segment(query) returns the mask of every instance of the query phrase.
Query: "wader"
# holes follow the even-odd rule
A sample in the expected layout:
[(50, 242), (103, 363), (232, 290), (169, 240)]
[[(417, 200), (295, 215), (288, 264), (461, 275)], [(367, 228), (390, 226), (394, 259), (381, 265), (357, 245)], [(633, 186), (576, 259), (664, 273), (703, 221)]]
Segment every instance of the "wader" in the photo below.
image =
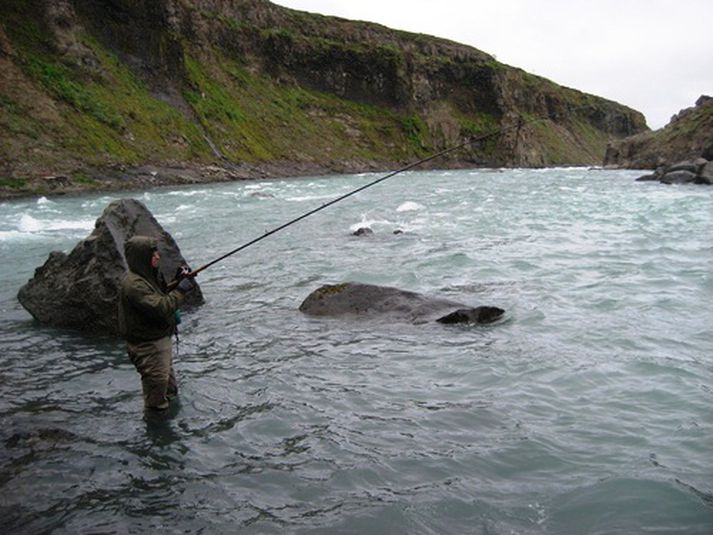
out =
[(149, 409), (156, 409), (160, 410), (168, 408), (170, 399), (174, 398), (177, 394), (177, 385), (172, 364), (172, 345), (170, 337), (165, 337), (158, 340), (134, 343), (127, 343), (128, 354), (132, 362), (141, 376), (142, 387), (145, 407)]

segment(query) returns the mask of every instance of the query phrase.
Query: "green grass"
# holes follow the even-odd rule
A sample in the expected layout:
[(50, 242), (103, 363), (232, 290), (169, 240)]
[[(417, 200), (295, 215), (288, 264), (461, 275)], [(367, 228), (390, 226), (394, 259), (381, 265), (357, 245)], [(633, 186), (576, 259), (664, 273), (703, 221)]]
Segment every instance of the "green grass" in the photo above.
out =
[(479, 137), (496, 131), (500, 128), (500, 124), (498, 120), (495, 116), (488, 114), (481, 114), (476, 116), (461, 116), (460, 119), (461, 130), (462, 134), (471, 137)]
[[(420, 153), (428, 145), (426, 124), (414, 114), (399, 114), (387, 108), (342, 99), (332, 94), (311, 90), (292, 84), (277, 84), (269, 77), (252, 74), (239, 63), (223, 56), (215, 50), (214, 61), (187, 55), (186, 68), (191, 85), (183, 93), (203, 126), (230, 160), (254, 162), (273, 159), (344, 160), (385, 160), (410, 157)], [(396, 139), (398, 148), (395, 158), (393, 145)]]
[(13, 190), (21, 190), (27, 188), (27, 180), (22, 178), (4, 177), (0, 177), (0, 188), (5, 188)]
[(429, 130), (427, 124), (416, 114), (411, 114), (411, 115), (404, 117), (401, 122), (403, 130), (407, 138), (412, 145), (420, 149), (427, 150), (429, 149), (427, 142), (429, 135)]
[[(149, 160), (172, 159), (210, 159), (210, 151), (202, 136), (200, 129), (173, 107), (155, 98), (144, 84), (116, 57), (90, 36), (82, 35), (81, 43), (93, 53), (100, 66), (94, 73), (66, 64), (45, 50), (41, 42), (32, 42), (17, 50), (21, 66), (29, 78), (42, 86), (55, 101), (62, 120), (55, 128), (54, 136), (59, 146), (81, 159), (93, 164), (103, 164), (115, 162), (134, 164)], [(36, 128), (24, 127), (11, 116), (2, 121), (11, 131), (37, 137)]]
[(87, 186), (93, 186), (98, 183), (96, 179), (86, 173), (82, 172), (78, 172), (73, 175), (72, 179), (75, 183)]
[(20, 137), (24, 136), (33, 140), (38, 140), (44, 127), (32, 118), (30, 113), (30, 109), (7, 96), (0, 94), (0, 131), (8, 133), (15, 137)]
[[(84, 34), (76, 35), (85, 56), (92, 59), (88, 66), (70, 55), (61, 57), (49, 42), (49, 33), (36, 15), (44, 9), (34, 0), (5, 0), (0, 7), (0, 21), (11, 40), (15, 64), (25, 73), (28, 82), (34, 84), (33, 93), (46, 95), (37, 102), (20, 103), (0, 91), (0, 142), (7, 136), (14, 136), (4, 142), (5, 146), (37, 145), (36, 158), (46, 158), (49, 165), (67, 158), (100, 165), (116, 163), (136, 164), (144, 161), (179, 160), (211, 161), (212, 156), (199, 127), (170, 105), (156, 98), (129, 68), (91, 36)], [(41, 108), (52, 109), (52, 113), (42, 113)], [(12, 153), (6, 157), (19, 158), (19, 154)]]
[(89, 84), (85, 85), (73, 78), (73, 73), (64, 65), (57, 63), (50, 63), (45, 60), (33, 55), (25, 55), (25, 65), (30, 76), (44, 85), (47, 90), (57, 98), (63, 101), (78, 111), (84, 112), (98, 121), (115, 130), (120, 130), (126, 126), (123, 119), (116, 110), (99, 97), (96, 84)]

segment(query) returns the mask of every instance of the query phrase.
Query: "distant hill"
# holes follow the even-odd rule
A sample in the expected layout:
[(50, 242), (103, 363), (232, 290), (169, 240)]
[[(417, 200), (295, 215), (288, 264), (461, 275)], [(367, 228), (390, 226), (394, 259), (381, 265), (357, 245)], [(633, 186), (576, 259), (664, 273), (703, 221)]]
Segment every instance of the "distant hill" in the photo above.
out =
[(642, 133), (620, 140), (612, 142), (606, 151), (605, 164), (629, 168), (652, 169), (668, 165), (684, 160), (694, 160), (701, 157), (713, 162), (713, 97), (701, 96), (693, 107), (682, 110), (662, 129)]
[[(259, 0), (1, 0), (0, 17), (0, 191), (11, 192), (118, 187), (182, 181), (221, 180), (255, 176), (376, 170), (415, 160), (478, 135), (525, 121), (526, 125), (432, 164), (442, 167), (471, 166), (529, 166), (601, 164), (608, 141), (648, 130), (643, 115), (625, 106), (557, 84), (496, 61), (493, 56), (464, 45), (424, 35), (395, 31), (379, 25), (299, 12)], [(526, 122), (547, 115), (553, 120)]]

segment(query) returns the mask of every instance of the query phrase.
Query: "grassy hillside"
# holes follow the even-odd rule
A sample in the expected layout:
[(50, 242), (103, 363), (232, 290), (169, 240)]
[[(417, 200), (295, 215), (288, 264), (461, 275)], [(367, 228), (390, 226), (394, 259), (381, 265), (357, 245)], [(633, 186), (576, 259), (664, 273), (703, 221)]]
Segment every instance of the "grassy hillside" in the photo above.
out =
[[(628, 108), (567, 88), (501, 64), (480, 51), (441, 39), (395, 31), (376, 25), (296, 12), (260, 0), (169, 2), (37, 0), (3, 0), (0, 7), (0, 186), (6, 193), (132, 186), (145, 168), (160, 169), (163, 181), (231, 179), (268, 173), (297, 174), (307, 172), (379, 169), (414, 160), (477, 135), (549, 114), (554, 120), (524, 125), (515, 138), (503, 136), (441, 161), (441, 166), (485, 165), (540, 165), (600, 163), (608, 140), (645, 129), (642, 116)], [(583, 103), (591, 107), (576, 112)]]

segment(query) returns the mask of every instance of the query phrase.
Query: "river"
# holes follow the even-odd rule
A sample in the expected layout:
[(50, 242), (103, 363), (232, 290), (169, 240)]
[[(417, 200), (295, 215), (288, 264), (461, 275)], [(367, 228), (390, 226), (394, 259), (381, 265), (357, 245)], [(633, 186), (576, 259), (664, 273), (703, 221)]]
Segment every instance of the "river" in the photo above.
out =
[[(132, 196), (145, 203), (195, 267), (379, 176), (370, 174), (245, 182), (134, 192), (17, 200), (0, 203), (0, 509), (4, 533), (486, 533), (491, 534), (662, 533), (713, 534), (713, 188), (635, 182), (639, 172), (570, 168), (406, 172), (299, 222), (203, 272), (198, 278), (208, 303), (184, 316), (176, 365), (181, 399), (165, 420), (143, 416), (139, 379), (120, 341), (39, 326), (17, 302), (16, 293), (53, 250), (69, 251), (88, 234), (110, 200)], [(310, 318), (298, 312), (299, 303), (319, 285), (348, 281), (383, 284), (476, 305), (496, 305), (507, 310), (503, 320), (488, 326), (411, 325), (382, 318)], [(362, 225), (375, 232), (362, 238), (350, 234)]]

